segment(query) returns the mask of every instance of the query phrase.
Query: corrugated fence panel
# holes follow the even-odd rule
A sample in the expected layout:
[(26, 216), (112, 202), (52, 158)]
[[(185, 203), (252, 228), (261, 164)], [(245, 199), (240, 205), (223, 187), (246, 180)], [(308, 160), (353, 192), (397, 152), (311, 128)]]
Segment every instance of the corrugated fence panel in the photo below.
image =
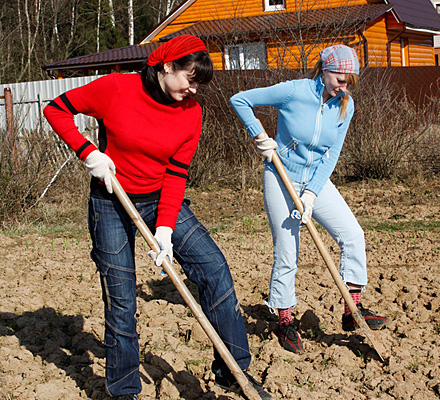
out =
[[(53, 99), (63, 93), (69, 90), (87, 84), (100, 76), (86, 76), (84, 77), (38, 81), (9, 84), (0, 84), (0, 96), (4, 96), (4, 89), (10, 88), (12, 93), (14, 117), (15, 125), (18, 131), (25, 130), (31, 131), (36, 129), (51, 130), (42, 113), (44, 107)], [(75, 122), (81, 132), (87, 131), (93, 133), (97, 128), (95, 119), (80, 114), (75, 117)], [(4, 99), (0, 99), (0, 129), (6, 129), (6, 114), (4, 105), (5, 103)]]

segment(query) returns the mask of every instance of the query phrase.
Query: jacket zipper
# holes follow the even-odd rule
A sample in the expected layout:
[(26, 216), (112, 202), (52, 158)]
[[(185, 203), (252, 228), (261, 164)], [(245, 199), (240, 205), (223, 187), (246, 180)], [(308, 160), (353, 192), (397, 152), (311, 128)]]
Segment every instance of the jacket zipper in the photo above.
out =
[(296, 150), (297, 142), (295, 139), (293, 139), (288, 143), (280, 150), (279, 154), (282, 155), (286, 154), (290, 149)]
[[(319, 108), (316, 115), (315, 122), (315, 128), (312, 141), (307, 150), (307, 160), (305, 166), (303, 170), (302, 178), (302, 182), (309, 182), (309, 177), (310, 167), (313, 162), (313, 154), (312, 150), (316, 147), (319, 142), (319, 140), (322, 130), (322, 118), (325, 106), (328, 105), (338, 97), (333, 97), (326, 102), (327, 103), (322, 103)], [(326, 149), (327, 158), (329, 158), (329, 149)]]

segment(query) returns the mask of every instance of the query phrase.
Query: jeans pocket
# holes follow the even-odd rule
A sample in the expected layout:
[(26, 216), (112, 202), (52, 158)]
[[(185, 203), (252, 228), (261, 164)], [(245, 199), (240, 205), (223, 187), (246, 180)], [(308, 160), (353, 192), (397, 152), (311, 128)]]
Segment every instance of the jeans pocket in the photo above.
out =
[(117, 368), (117, 358), (118, 360), (117, 353), (117, 341), (113, 336), (107, 329), (105, 335), (106, 358), (106, 367), (109, 368)]
[(100, 198), (96, 198), (92, 197), (91, 200), (93, 209), (91, 211), (91, 221), (89, 221), (90, 228), (93, 232), (94, 241), (94, 245), (98, 251), (110, 254), (118, 254), (128, 242), (127, 229), (124, 224), (117, 206), (113, 201)]

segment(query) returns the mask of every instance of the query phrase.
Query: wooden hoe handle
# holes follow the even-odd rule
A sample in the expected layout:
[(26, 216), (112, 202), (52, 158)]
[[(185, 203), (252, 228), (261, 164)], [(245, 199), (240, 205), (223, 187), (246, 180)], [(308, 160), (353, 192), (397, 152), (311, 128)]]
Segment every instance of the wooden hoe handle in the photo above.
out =
[[(174, 269), (169, 259), (166, 256), (161, 266), (183, 298), (222, 358), (236, 379), (242, 389), (244, 394), (251, 400), (261, 400), (255, 388), (251, 385), (241, 369), (219, 336), (186, 286)], [(114, 175), (110, 170), (112, 187), (114, 192), (124, 208), (146, 241), (151, 250), (159, 254), (160, 248), (156, 240), (137, 210)], [(86, 139), (93, 143), (92, 137), (85, 135)]]
[[(364, 319), (352, 298), (345, 283), (344, 283), (334, 262), (321, 239), (319, 234), (311, 218), (306, 225), (310, 233), (334, 280), (350, 310), (356, 322), (365, 336), (369, 339), (380, 358), (383, 362), (389, 359), (390, 351), (382, 342), (376, 333), (370, 329)], [(293, 201), (298, 211), (302, 214), (304, 210), (302, 202), (291, 181), (277, 153), (273, 150), (272, 162), (281, 178)]]

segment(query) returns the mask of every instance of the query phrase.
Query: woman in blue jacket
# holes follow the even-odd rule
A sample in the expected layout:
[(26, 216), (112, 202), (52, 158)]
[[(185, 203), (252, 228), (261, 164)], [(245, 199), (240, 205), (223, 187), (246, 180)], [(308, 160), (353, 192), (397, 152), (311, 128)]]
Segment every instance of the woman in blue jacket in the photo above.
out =
[[(266, 159), (266, 167), (263, 175), (264, 201), (272, 233), (274, 246), (274, 261), (271, 277), (269, 298), (267, 304), (274, 314), (278, 309), (279, 323), (278, 335), (284, 348), (293, 352), (303, 352), (301, 340), (294, 327), (290, 310), (296, 305), (295, 282), (298, 260), (300, 224), (305, 223), (312, 217), (329, 232), (341, 248), (340, 273), (360, 311), (371, 329), (381, 329), (389, 320), (375, 315), (360, 305), (361, 292), (367, 283), (366, 255), (363, 230), (337, 189), (329, 179), (337, 163), (354, 110), (354, 102), (347, 89), (351, 86), (356, 87), (358, 82), (359, 64), (356, 51), (344, 45), (335, 45), (321, 51), (319, 60), (308, 78), (284, 82), (269, 87), (253, 89), (233, 95), (230, 102), (251, 136), (255, 139), (257, 149)], [(275, 148), (304, 205), (304, 212), (299, 220), (293, 216), (295, 207), (271, 161)], [(277, 133), (274, 140), (267, 136), (253, 112), (254, 106), (274, 106), (278, 111)], [(346, 304), (341, 327), (347, 332), (356, 329), (357, 325)]]

